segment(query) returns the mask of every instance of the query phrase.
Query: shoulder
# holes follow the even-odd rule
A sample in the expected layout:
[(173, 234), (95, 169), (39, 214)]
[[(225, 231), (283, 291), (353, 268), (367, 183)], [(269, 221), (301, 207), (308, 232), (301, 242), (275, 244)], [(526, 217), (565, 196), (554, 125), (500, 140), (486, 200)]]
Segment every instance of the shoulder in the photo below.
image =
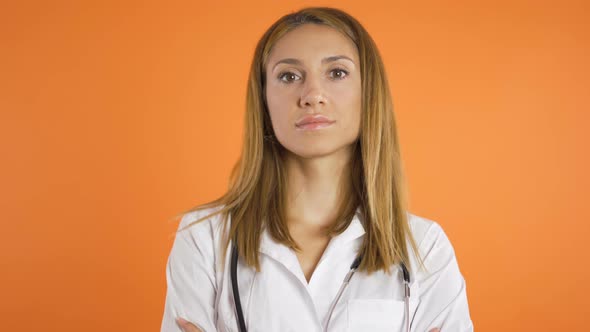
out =
[(444, 233), (443, 229), (438, 222), (431, 219), (408, 212), (407, 211), (408, 222), (410, 226), (410, 229), (418, 246), (425, 240), (440, 233)]
[(223, 206), (208, 207), (199, 207), (183, 214), (179, 223), (176, 237), (183, 240), (193, 247), (200, 248), (207, 247), (214, 248), (214, 243), (218, 242), (222, 224), (223, 224), (223, 218), (221, 213), (215, 214), (221, 210)]
[(436, 221), (407, 212), (410, 229), (413, 236), (421, 256), (424, 258), (431, 256), (436, 252), (438, 256), (454, 256), (454, 249), (447, 235), (440, 224)]
[(221, 210), (224, 206), (213, 206), (215, 207), (201, 206), (203, 207), (198, 207), (190, 211), (183, 214), (179, 223), (178, 229), (181, 230), (182, 229), (191, 230), (191, 232), (203, 232), (220, 226), (222, 219), (220, 214), (214, 214)]

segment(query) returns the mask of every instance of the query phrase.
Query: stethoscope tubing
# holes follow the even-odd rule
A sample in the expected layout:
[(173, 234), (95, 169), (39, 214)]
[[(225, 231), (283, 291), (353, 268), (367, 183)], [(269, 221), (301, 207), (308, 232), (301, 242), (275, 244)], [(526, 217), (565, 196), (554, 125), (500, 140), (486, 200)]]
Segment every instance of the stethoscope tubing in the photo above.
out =
[[(234, 305), (237, 317), (239, 332), (247, 332), (245, 321), (242, 309), (238, 286), (237, 275), (238, 252), (236, 246), (232, 244), (231, 260), (230, 267), (230, 274), (234, 301)], [(345, 277), (335, 299), (331, 305), (324, 329), (327, 332), (333, 311), (341, 296), (361, 262), (362, 260), (362, 255), (359, 255), (351, 265), (350, 270)], [(408, 270), (403, 261), (400, 265), (402, 270), (404, 287), (405, 317), (406, 332), (410, 332), (409, 309), (410, 289), (409, 285), (410, 281), (410, 275)]]
[(247, 332), (245, 321), (242, 309), (237, 280), (237, 273), (238, 253), (236, 245), (232, 245), (231, 262), (231, 272), (230, 270), (231, 277), (232, 289), (234, 301), (234, 305), (238, 319), (238, 327), (240, 332)]

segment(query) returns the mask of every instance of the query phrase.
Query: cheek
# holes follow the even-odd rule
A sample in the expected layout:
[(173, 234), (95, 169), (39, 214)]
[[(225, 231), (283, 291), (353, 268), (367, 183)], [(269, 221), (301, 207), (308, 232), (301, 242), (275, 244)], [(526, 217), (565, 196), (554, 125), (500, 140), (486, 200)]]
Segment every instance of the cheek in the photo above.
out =
[(336, 96), (337, 103), (336, 108), (340, 110), (340, 117), (346, 130), (351, 130), (357, 132), (360, 126), (362, 104), (361, 95), (357, 90), (348, 90), (339, 92)]
[(290, 112), (291, 108), (288, 100), (288, 96), (286, 96), (278, 91), (274, 91), (271, 87), (267, 91), (267, 104), (272, 125), (274, 131), (276, 136), (279, 137), (287, 130), (289, 129), (290, 118)]

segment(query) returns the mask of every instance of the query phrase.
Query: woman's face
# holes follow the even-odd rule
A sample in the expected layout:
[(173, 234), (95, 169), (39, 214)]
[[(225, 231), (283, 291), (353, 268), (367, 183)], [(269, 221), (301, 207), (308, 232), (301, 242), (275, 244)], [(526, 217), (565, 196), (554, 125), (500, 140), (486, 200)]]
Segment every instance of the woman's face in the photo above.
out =
[(347, 36), (328, 26), (313, 24), (305, 24), (287, 33), (276, 42), (269, 56), (266, 67), (266, 98), (275, 135), (282, 146), (292, 153), (304, 158), (320, 157), (346, 150), (358, 138), (360, 125), (361, 107), (361, 80), (358, 53), (355, 45)]

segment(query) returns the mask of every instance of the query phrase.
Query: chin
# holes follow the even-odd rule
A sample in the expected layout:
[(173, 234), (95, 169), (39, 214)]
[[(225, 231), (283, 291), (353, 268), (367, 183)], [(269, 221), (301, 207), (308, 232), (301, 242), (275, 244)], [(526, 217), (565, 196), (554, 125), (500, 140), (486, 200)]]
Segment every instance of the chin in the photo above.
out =
[(339, 152), (348, 145), (339, 145), (329, 144), (323, 143), (325, 144), (315, 144), (292, 146), (284, 146), (286, 150), (298, 157), (306, 159), (317, 158), (325, 157)]

